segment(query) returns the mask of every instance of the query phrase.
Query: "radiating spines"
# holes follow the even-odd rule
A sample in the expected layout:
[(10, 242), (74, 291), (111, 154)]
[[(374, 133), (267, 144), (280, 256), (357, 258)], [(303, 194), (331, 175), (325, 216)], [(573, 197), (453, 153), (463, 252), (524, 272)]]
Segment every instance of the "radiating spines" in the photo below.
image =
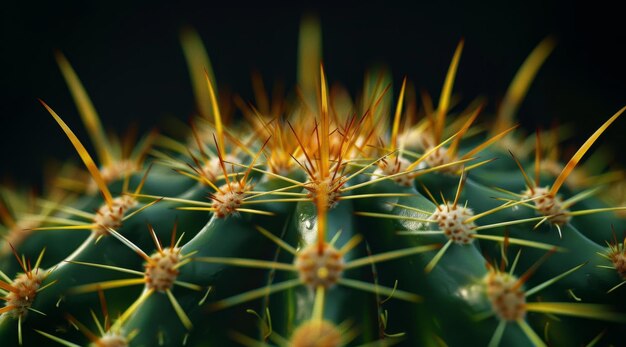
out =
[(62, 213), (70, 217), (47, 217), (43, 219), (49, 225), (32, 228), (36, 231), (73, 230), (86, 230), (91, 232), (88, 242), (92, 240), (96, 242), (109, 234), (109, 229), (118, 229), (122, 227), (125, 221), (147, 209), (162, 200), (158, 199), (146, 204), (140, 204), (135, 197), (140, 194), (151, 168), (148, 168), (134, 191), (130, 191), (128, 185), (128, 178), (125, 180), (121, 195), (113, 197), (105, 184), (102, 191), (104, 196), (109, 196), (111, 200), (107, 200), (98, 207), (93, 214), (71, 206), (59, 205), (54, 206), (54, 211)]
[(534, 181), (529, 177), (520, 161), (511, 153), (515, 162), (519, 168), (526, 185), (526, 190), (520, 194), (515, 194), (524, 199), (534, 199), (534, 207), (538, 214), (544, 215), (559, 231), (561, 235), (561, 227), (567, 224), (573, 216), (626, 209), (626, 207), (615, 207), (594, 209), (575, 211), (571, 212), (569, 208), (578, 202), (587, 198), (595, 193), (597, 189), (591, 189), (579, 193), (565, 201), (558, 193), (560, 189), (590, 148), (608, 128), (626, 110), (626, 106), (619, 110), (599, 127), (580, 147), (563, 168), (555, 180), (553, 184), (545, 187), (540, 187), (541, 163), (541, 159), (542, 151), (540, 137), (540, 132), (536, 133), (536, 144)]
[(499, 323), (490, 341), (489, 346), (494, 347), (499, 346), (506, 327), (511, 324), (517, 324), (531, 343), (536, 346), (547, 346), (545, 342), (527, 321), (527, 313), (532, 312), (575, 317), (621, 323), (626, 322), (626, 314), (617, 312), (609, 306), (599, 304), (570, 302), (548, 302), (531, 299), (534, 295), (564, 278), (580, 270), (585, 264), (581, 264), (542, 282), (529, 289), (524, 286), (539, 267), (548, 260), (553, 250), (538, 260), (520, 276), (515, 275), (519, 258), (522, 252), (518, 252), (508, 271), (505, 271), (506, 263), (503, 259), (498, 267), (487, 262), (488, 272), (482, 280), (484, 288), (484, 293), (491, 307), (491, 313), (498, 319)]
[(192, 83), (194, 95), (196, 103), (196, 108), (199, 116), (205, 119), (210, 119), (212, 113), (210, 96), (207, 83), (207, 79), (211, 81), (212, 85), (216, 85), (216, 81), (211, 62), (201, 38), (197, 32), (192, 27), (185, 27), (180, 32), (180, 41), (187, 64), (190, 78)]
[(18, 274), (14, 279), (9, 278), (4, 272), (0, 271), (0, 297), (5, 304), (0, 309), (0, 324), (7, 324), (5, 320), (10, 320), (17, 321), (17, 335), (18, 339), (17, 343), (21, 346), (23, 342), (22, 324), (30, 314), (35, 314), (44, 315), (46, 314), (33, 308), (33, 302), (36, 300), (39, 293), (55, 283), (55, 281), (44, 283), (46, 279), (55, 268), (46, 270), (39, 267), (45, 252), (45, 247), (39, 254), (33, 266), (30, 259), (27, 259), (24, 255), (20, 256), (13, 248), (13, 253), (23, 272)]
[[(169, 180), (148, 182), (153, 191), (142, 193), (143, 180), (137, 187), (129, 178), (132, 172), (144, 171), (144, 161), (132, 159), (128, 147), (104, 134), (99, 117), (69, 63), (59, 54), (59, 63), (97, 150), (93, 159), (71, 129), (49, 106), (43, 104), (76, 148), (103, 200), (90, 197), (90, 207), (44, 202), (40, 205), (52, 211), (34, 230), (83, 229), (105, 242), (85, 244), (62, 264), (79, 274), (81, 269), (98, 268), (94, 273), (117, 271), (125, 277), (110, 281), (97, 275), (91, 283), (77, 282), (68, 295), (114, 288), (124, 293), (132, 284), (144, 289), (113, 323), (94, 321), (99, 331), (87, 333), (79, 321), (68, 318), (95, 345), (128, 344), (133, 336), (124, 328), (141, 327), (141, 339), (167, 344), (170, 336), (184, 343), (204, 326), (204, 317), (215, 322), (210, 333), (227, 336), (232, 322), (219, 323), (221, 318), (263, 302), (266, 317), (279, 299), (289, 326), (262, 332), (262, 342), (246, 331), (232, 337), (246, 346), (352, 345), (363, 333), (365, 342), (393, 345), (394, 322), (403, 321), (408, 344), (417, 344), (413, 330), (453, 323), (451, 331), (426, 332), (430, 336), (441, 335), (441, 340), (481, 335), (481, 342), (487, 342), (483, 331), (464, 331), (475, 326), (463, 316), (470, 300), (479, 300), (495, 328), (490, 345), (504, 344), (525, 333), (524, 343), (539, 345), (549, 342), (530, 318), (529, 312), (567, 315), (621, 322), (625, 319), (611, 307), (587, 303), (545, 302), (545, 297), (559, 296), (557, 289), (536, 297), (546, 287), (584, 269), (583, 258), (594, 252), (557, 246), (577, 244), (557, 239), (537, 227), (545, 223), (568, 226), (582, 244), (592, 247), (569, 223), (575, 216), (598, 212), (626, 210), (620, 206), (575, 211), (572, 206), (600, 192), (594, 185), (618, 178), (601, 175), (587, 190), (570, 195), (561, 188), (593, 141), (589, 140), (567, 165), (559, 165), (557, 152), (545, 150), (560, 142), (559, 133), (553, 132), (551, 141), (529, 138), (522, 143), (512, 136), (515, 114), (535, 74), (554, 46), (550, 39), (541, 43), (520, 70), (498, 112), (500, 116), (493, 127), (478, 123), (490, 105), (478, 99), (462, 110), (453, 92), (464, 42), (458, 43), (436, 104), (423, 92), (419, 112), (408, 77), (393, 91), (390, 71), (374, 72), (366, 78), (363, 94), (352, 99), (344, 90), (329, 82), (321, 61), (321, 31), (317, 20), (302, 23), (297, 101), (267, 96), (261, 77), (253, 77), (256, 106), (240, 98), (234, 101), (250, 124), (237, 126), (227, 92), (219, 90), (199, 35), (188, 31), (181, 36), (196, 95), (196, 110), (186, 139), (158, 138), (160, 148), (151, 151), (158, 162), (176, 170), (187, 192), (165, 193)], [(125, 221), (161, 200), (166, 207), (140, 217), (165, 223), (168, 216), (210, 221), (198, 235), (213, 235), (189, 242), (190, 248), (175, 241), (164, 248), (151, 229), (149, 237), (138, 232), (137, 223)], [(612, 273), (602, 276), (594, 271), (611, 271), (622, 277), (623, 244), (613, 240), (602, 254), (607, 260), (600, 270), (595, 267), (567, 282), (568, 300), (584, 301), (597, 292), (590, 281), (584, 289), (576, 288), (587, 276), (601, 280), (600, 294), (612, 303), (623, 281), (612, 288)], [(523, 254), (538, 254), (529, 248), (569, 252), (545, 259), (547, 271), (535, 271), (539, 264), (522, 273), (515, 272), (517, 257), (505, 272), (509, 259), (484, 271), (480, 251), (506, 254), (506, 245), (522, 246)], [(533, 142), (538, 150), (534, 174), (511, 177), (490, 161), (493, 153), (484, 150), (493, 144), (512, 145), (523, 169), (533, 160), (517, 153), (517, 145), (525, 155)], [(340, 305), (331, 309), (342, 312), (329, 314), (324, 309), (340, 300), (337, 293), (351, 295), (366, 292), (373, 305), (362, 311)], [(525, 182), (526, 190), (512, 188), (511, 198), (467, 179), (467, 172), (481, 176), (481, 183), (511, 181), (511, 187)], [(111, 263), (133, 263), (112, 251), (119, 242), (139, 255), (134, 267)], [(344, 237), (333, 220), (359, 225), (364, 236)], [(240, 284), (237, 268), (251, 268), (257, 279)], [(557, 180), (547, 187), (539, 178), (549, 166)], [(423, 182), (432, 204), (413, 188)], [(389, 298), (403, 300), (400, 312), (392, 310), (394, 300), (382, 307)], [(18, 224), (7, 212), (0, 207), (4, 224)], [(40, 334), (69, 347), (50, 331), (39, 330)], [(268, 238), (278, 250), (274, 254), (260, 243)], [(355, 312), (367, 312), (353, 322), (341, 320)], [(215, 282), (221, 292), (214, 298), (207, 286)], [(483, 293), (465, 292), (468, 280)], [(14, 289), (3, 275), (4, 294)], [(443, 191), (441, 200), (434, 198), (428, 189)], [(111, 177), (122, 178), (121, 189), (111, 183)], [(379, 286), (377, 274), (380, 269), (381, 283), (395, 283), (393, 287)], [(155, 246), (147, 248), (144, 241), (152, 237)], [(149, 146), (138, 145), (141, 158)], [(155, 317), (154, 312), (170, 312), (166, 317)], [(353, 215), (350, 205), (364, 208)], [(157, 322), (173, 329), (152, 328)], [(424, 317), (438, 322), (421, 325)], [(104, 259), (90, 262), (82, 256)], [(505, 246), (492, 248), (491, 241)], [(525, 208), (539, 213), (532, 217)], [(302, 243), (293, 240), (303, 235)]]
[[(539, 249), (551, 249), (555, 246), (545, 243), (532, 241), (521, 238), (510, 238), (506, 236), (482, 234), (481, 230), (492, 229), (501, 229), (511, 225), (530, 223), (540, 224), (546, 221), (546, 217), (525, 218), (514, 220), (504, 220), (483, 225), (475, 223), (482, 218), (501, 211), (515, 209), (524, 204), (530, 203), (533, 198), (516, 202), (509, 201), (488, 210), (477, 213), (471, 208), (472, 201), (461, 202), (461, 198), (468, 174), (464, 173), (459, 180), (454, 199), (448, 200), (442, 195), (440, 203), (427, 188), (423, 187), (434, 206), (433, 210), (425, 210), (397, 203), (389, 203), (392, 213), (383, 213), (360, 211), (354, 213), (358, 216), (371, 217), (412, 223), (415, 227), (411, 229), (397, 231), (397, 234), (415, 237), (424, 237), (436, 235), (444, 236), (446, 241), (426, 266), (425, 271), (430, 273), (439, 262), (450, 247), (471, 247), (476, 240), (501, 242)], [(428, 224), (435, 224), (435, 228), (429, 228)], [(561, 248), (556, 248), (560, 251), (565, 251)], [(490, 196), (481, 198), (490, 199)], [(477, 199), (482, 197), (473, 196)]]
[(53, 210), (53, 208), (43, 208), (37, 204), (37, 197), (33, 191), (29, 192), (6, 187), (0, 187), (0, 236), (2, 239), (0, 246), (0, 256), (4, 258), (12, 253), (12, 247), (20, 248), (23, 242), (30, 236), (32, 229), (41, 225), (43, 221)]
[(607, 247), (606, 252), (597, 254), (606, 259), (611, 265), (597, 265), (601, 268), (616, 272), (620, 279), (619, 283), (607, 290), (607, 294), (615, 291), (626, 283), (626, 242), (625, 244), (626, 239), (618, 239), (616, 232), (613, 229), (613, 238), (609, 243), (607, 240)]
[[(137, 334), (138, 330), (126, 331), (118, 325), (114, 318), (110, 317), (105, 295), (102, 290), (98, 290), (102, 314), (102, 322), (93, 310), (89, 310), (95, 326), (95, 331), (69, 313), (65, 313), (65, 317), (72, 326), (81, 332), (90, 343), (89, 347), (128, 347)], [(57, 336), (53, 333), (41, 330), (35, 329), (37, 333), (61, 345), (68, 347), (77, 347), (79, 345)]]
[[(618, 184), (626, 177), (624, 171), (618, 167), (611, 165), (612, 157), (611, 150), (607, 147), (601, 145), (598, 149), (587, 155), (585, 160), (578, 164), (576, 170), (572, 171), (564, 183), (565, 187), (573, 191), (577, 191), (599, 187)], [(560, 143), (567, 138), (560, 134), (560, 129), (556, 128), (549, 131), (541, 133), (541, 141), (537, 140), (532, 140), (535, 144), (535, 151), (542, 152), (537, 155), (535, 160), (539, 165), (535, 164), (536, 171), (538, 167), (541, 173), (551, 177), (555, 177), (559, 176), (569, 158), (565, 157)], [(605, 195), (607, 192), (602, 191), (598, 196)], [(535, 138), (539, 138), (539, 131), (538, 129)]]
[(144, 289), (140, 297), (119, 317), (114, 326), (119, 329), (137, 310), (141, 305), (153, 295), (164, 295), (168, 298), (182, 325), (187, 329), (191, 329), (193, 324), (178, 302), (172, 291), (174, 286), (179, 286), (191, 290), (202, 291), (202, 286), (178, 280), (179, 268), (194, 260), (187, 254), (182, 254), (180, 245), (183, 235), (176, 239), (176, 227), (172, 232), (171, 243), (169, 247), (162, 247), (151, 225), (147, 227), (155, 244), (156, 250), (153, 254), (149, 255), (136, 245), (113, 229), (109, 228), (108, 232), (129, 248), (137, 253), (145, 261), (143, 272), (138, 270), (122, 268), (103, 264), (99, 264), (76, 261), (71, 262), (75, 264), (101, 268), (135, 275), (138, 278), (130, 279), (114, 280), (83, 285), (70, 289), (71, 293), (75, 294), (86, 293), (101, 290), (144, 284)]
[[(548, 36), (541, 41), (524, 61), (518, 70), (507, 91), (498, 109), (496, 121), (490, 132), (494, 135), (514, 125), (515, 116), (531, 85), (539, 71), (556, 46), (556, 40), (553, 36)], [(518, 146), (507, 146), (503, 148), (511, 148), (516, 151), (521, 148)], [(502, 141), (498, 145), (513, 144), (509, 141)]]
[[(114, 136), (107, 136), (102, 125), (101, 119), (77, 74), (67, 59), (61, 52), (57, 51), (55, 55), (59, 67), (68, 86), (93, 145), (97, 154), (97, 161), (101, 174), (102, 181), (106, 184), (120, 180), (141, 170), (149, 150), (156, 136), (156, 132), (152, 132), (138, 142), (132, 128), (122, 140)], [(88, 181), (84, 187), (87, 192), (96, 193), (100, 187), (101, 183), (94, 179), (95, 181)], [(76, 182), (74, 186), (80, 185), (81, 182)]]

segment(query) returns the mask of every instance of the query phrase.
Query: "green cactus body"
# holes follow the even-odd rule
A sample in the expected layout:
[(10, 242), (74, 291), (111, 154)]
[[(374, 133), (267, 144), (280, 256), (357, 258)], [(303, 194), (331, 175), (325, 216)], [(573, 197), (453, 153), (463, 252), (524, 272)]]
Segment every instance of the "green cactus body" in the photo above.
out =
[(266, 101), (243, 111), (251, 122), (240, 126), (220, 110), (212, 69), (198, 35), (187, 29), (182, 38), (200, 114), (185, 138), (174, 139), (151, 133), (137, 143), (134, 150), (106, 137), (93, 106), (73, 69), (60, 53), (56, 56), (95, 148), (97, 163), (59, 116), (42, 101), (74, 146), (90, 175), (59, 173), (67, 186), (80, 187), (77, 194), (50, 192), (33, 208), (15, 198), (19, 190), (0, 190), (0, 215), (5, 239), (0, 252), (0, 293), (5, 301), (0, 311), (0, 345), (181, 346), (433, 346), (621, 345), (620, 330), (626, 322), (626, 306), (621, 294), (626, 277), (626, 252), (618, 237), (626, 222), (618, 213), (626, 207), (608, 204), (600, 183), (613, 182), (591, 179), (602, 172), (592, 167), (569, 181), (574, 169), (596, 139), (619, 117), (624, 108), (608, 120), (567, 164), (548, 157), (541, 137), (523, 138), (512, 119), (532, 79), (554, 46), (549, 38), (539, 45), (520, 69), (488, 134), (474, 124), (483, 106), (475, 104), (462, 111), (450, 110), (450, 99), (464, 42), (456, 48), (436, 109), (428, 106), (419, 114), (404, 104), (416, 102), (403, 81), (394, 109), (390, 75), (384, 71), (367, 75), (362, 99), (356, 104), (340, 93), (329, 93), (323, 68), (319, 68), (321, 36), (317, 22), (307, 19), (302, 24), (298, 79), (303, 102), (293, 102), (282, 115)]

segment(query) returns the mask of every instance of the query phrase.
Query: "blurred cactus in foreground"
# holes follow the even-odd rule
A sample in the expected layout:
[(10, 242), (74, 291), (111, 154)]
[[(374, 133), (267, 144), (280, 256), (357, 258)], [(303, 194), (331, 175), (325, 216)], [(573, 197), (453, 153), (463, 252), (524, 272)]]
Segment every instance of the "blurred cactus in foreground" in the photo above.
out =
[(60, 52), (55, 55), (95, 151), (90, 153), (68, 124), (53, 109), (54, 100), (40, 101), (74, 147), (87, 171), (66, 165), (50, 179), (40, 196), (11, 186), (0, 187), (0, 294), (5, 302), (0, 310), (0, 345), (176, 346), (471, 346), (569, 346), (620, 345), (626, 317), (626, 253), (622, 236), (626, 229), (623, 172), (608, 168), (599, 150), (586, 156), (594, 142), (620, 117), (624, 108), (607, 118), (570, 159), (560, 157), (561, 128), (525, 136), (514, 123), (518, 109), (537, 72), (554, 47), (552, 38), (541, 42), (522, 65), (493, 118), (483, 115), (480, 100), (460, 110), (453, 91), (464, 42), (456, 47), (436, 106), (425, 92), (418, 103), (413, 87), (405, 78), (396, 94), (388, 72), (376, 71), (366, 75), (362, 93), (354, 100), (339, 85), (329, 88), (321, 61), (321, 31), (316, 21), (304, 19), (300, 35), (297, 99), (269, 97), (259, 76), (254, 78), (256, 101), (248, 103), (236, 98), (234, 104), (244, 117), (236, 119), (231, 103), (218, 92), (210, 63), (199, 36), (189, 29), (180, 35), (197, 101), (197, 113), (181, 136), (151, 133), (142, 138), (107, 136), (85, 89), (67, 59)]

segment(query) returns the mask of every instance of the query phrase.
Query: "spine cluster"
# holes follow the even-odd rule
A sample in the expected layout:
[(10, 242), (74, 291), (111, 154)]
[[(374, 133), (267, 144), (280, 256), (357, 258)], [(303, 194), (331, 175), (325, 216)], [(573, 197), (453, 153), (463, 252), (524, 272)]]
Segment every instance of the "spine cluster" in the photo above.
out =
[(539, 134), (527, 135), (514, 124), (514, 116), (535, 74), (555, 46), (550, 38), (541, 42), (524, 63), (494, 115), (483, 114), (486, 105), (469, 102), (466, 110), (451, 101), (464, 42), (457, 45), (435, 106), (425, 93), (419, 99), (404, 80), (398, 92), (386, 72), (367, 75), (362, 94), (354, 101), (338, 86), (329, 86), (321, 60), (320, 25), (307, 19), (302, 25), (297, 99), (265, 96), (262, 81), (256, 81), (257, 101), (235, 103), (246, 123), (226, 110), (235, 110), (220, 94), (200, 37), (188, 29), (181, 37), (197, 99), (197, 113), (179, 138), (151, 133), (138, 141), (106, 136), (94, 106), (68, 60), (59, 53), (57, 59), (97, 154), (92, 154), (68, 124), (45, 101), (40, 102), (60, 128), (50, 131), (67, 137), (84, 166), (62, 171), (30, 205), (20, 188), (0, 188), (0, 299), (0, 346), (89, 345), (104, 347), (147, 346), (264, 346), (331, 347), (384, 345), (433, 346), (622, 345), (626, 315), (622, 284), (626, 283), (626, 254), (618, 236), (626, 230), (624, 198), (602, 189), (624, 185), (620, 169), (596, 177), (578, 169), (592, 153), (592, 144), (626, 111), (623, 107), (601, 125), (571, 158), (542, 158), (548, 147)]

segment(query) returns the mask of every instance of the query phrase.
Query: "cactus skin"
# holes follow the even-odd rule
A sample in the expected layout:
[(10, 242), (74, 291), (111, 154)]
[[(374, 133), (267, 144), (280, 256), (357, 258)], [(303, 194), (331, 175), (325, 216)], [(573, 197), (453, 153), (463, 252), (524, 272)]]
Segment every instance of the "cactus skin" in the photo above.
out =
[[(437, 346), (621, 345), (620, 331), (626, 323), (626, 303), (620, 293), (626, 272), (624, 246), (618, 237), (626, 228), (626, 220), (616, 213), (626, 208), (605, 203), (600, 183), (579, 185), (564, 181), (594, 141), (593, 137), (568, 164), (552, 162), (564, 171), (549, 171), (541, 160), (546, 148), (538, 137), (534, 150), (523, 152), (521, 131), (512, 129), (512, 118), (528, 85), (554, 46), (550, 38), (540, 44), (520, 70), (510, 89), (523, 95), (506, 96), (494, 127), (485, 136), (472, 125), (482, 107), (450, 115), (450, 96), (464, 42), (456, 48), (436, 110), (427, 111), (418, 122), (404, 81), (394, 109), (391, 91), (384, 88), (390, 76), (382, 74), (366, 79), (362, 105), (354, 105), (340, 95), (329, 98), (324, 72), (319, 69), (321, 38), (318, 23), (306, 18), (301, 29), (299, 77), (303, 103), (293, 102), (286, 115), (272, 113), (266, 102), (246, 111), (254, 121), (246, 126), (226, 125), (229, 117), (220, 113), (212, 70), (199, 36), (187, 29), (182, 36), (200, 112), (187, 138), (175, 140), (150, 134), (137, 144), (139, 154), (129, 157), (107, 153), (121, 146), (104, 137), (97, 114), (69, 62), (59, 53), (57, 59), (97, 150), (98, 165), (49, 106), (41, 102), (69, 137), (92, 177), (73, 176), (86, 188), (79, 194), (49, 192), (35, 208), (25, 210), (13, 190), (3, 188), (0, 203), (3, 232), (26, 232), (19, 242), (2, 241), (0, 292), (6, 303), (0, 310), (0, 346), (63, 344), (67, 345), (130, 346), (343, 346), (376, 345)], [(462, 207), (468, 222), (446, 223), (446, 211)], [(26, 300), (21, 285), (33, 276), (39, 281)], [(566, 205), (560, 213), (553, 208), (534, 208), (558, 199)], [(467, 228), (469, 236), (459, 243), (452, 237), (458, 228)], [(113, 204), (116, 198), (132, 201), (122, 207)], [(607, 128), (625, 109), (621, 109), (602, 128)], [(109, 224), (107, 212), (120, 217)], [(554, 190), (542, 196), (540, 187)], [(150, 158), (143, 157), (154, 142)], [(581, 201), (567, 205), (572, 197)]]

